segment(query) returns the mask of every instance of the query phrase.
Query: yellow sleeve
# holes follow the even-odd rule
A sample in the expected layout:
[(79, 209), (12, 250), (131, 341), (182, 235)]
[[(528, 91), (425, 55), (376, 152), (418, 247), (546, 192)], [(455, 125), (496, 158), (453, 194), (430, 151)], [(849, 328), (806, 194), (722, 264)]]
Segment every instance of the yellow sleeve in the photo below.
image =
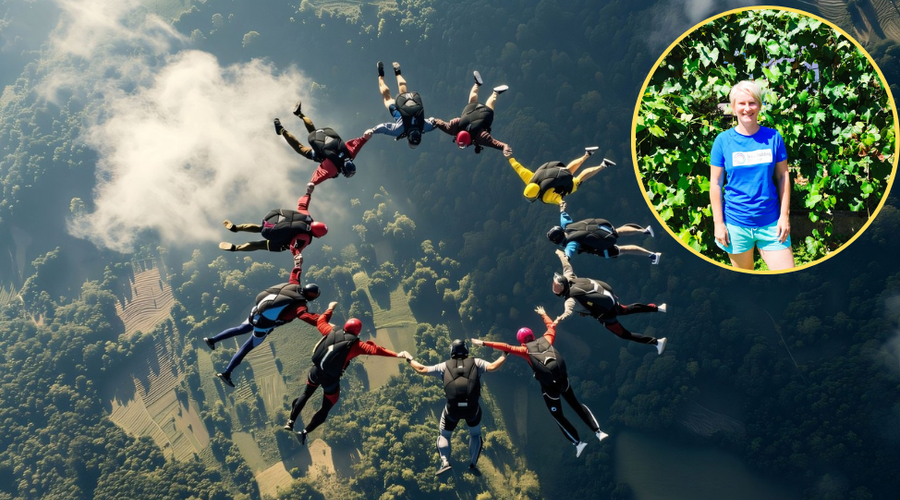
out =
[(549, 189), (543, 194), (542, 200), (544, 203), (549, 204), (559, 205), (563, 198), (553, 189)]
[(533, 172), (529, 170), (518, 162), (512, 157), (510, 157), (509, 160), (510, 165), (512, 166), (525, 184), (527, 185), (533, 175)]

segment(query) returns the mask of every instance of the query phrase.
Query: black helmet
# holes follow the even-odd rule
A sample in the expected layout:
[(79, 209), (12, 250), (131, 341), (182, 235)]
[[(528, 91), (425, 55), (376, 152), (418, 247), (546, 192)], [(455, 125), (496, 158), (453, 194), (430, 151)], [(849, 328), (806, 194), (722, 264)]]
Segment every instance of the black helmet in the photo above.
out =
[(469, 351), (464, 340), (457, 339), (452, 342), (450, 351), (451, 359), (459, 359), (468, 357)]
[(564, 229), (560, 226), (555, 226), (549, 230), (547, 234), (548, 239), (555, 244), (560, 245), (565, 239), (565, 233)]
[(303, 286), (301, 293), (306, 300), (314, 300), (320, 295), (320, 291), (318, 286), (314, 283), (309, 283)]
[(408, 144), (411, 149), (415, 149), (421, 142), (422, 137), (422, 133), (418, 129), (414, 129), (409, 132), (407, 136)]
[(561, 275), (558, 273), (554, 273), (552, 286), (554, 294), (558, 296), (562, 296), (568, 289), (569, 285), (568, 280), (565, 276)]
[(356, 172), (356, 166), (350, 158), (344, 159), (344, 163), (341, 170), (341, 171), (344, 176), (348, 178), (352, 177)]

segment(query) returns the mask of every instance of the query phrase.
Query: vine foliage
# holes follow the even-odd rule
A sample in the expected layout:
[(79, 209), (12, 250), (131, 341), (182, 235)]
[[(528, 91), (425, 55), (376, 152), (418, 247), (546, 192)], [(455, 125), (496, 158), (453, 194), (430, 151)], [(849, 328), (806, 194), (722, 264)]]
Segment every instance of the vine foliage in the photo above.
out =
[(741, 80), (754, 79), (764, 89), (760, 124), (780, 130), (788, 152), (792, 185), (791, 202), (793, 246), (798, 265), (823, 257), (854, 236), (834, 230), (836, 214), (851, 214), (865, 220), (874, 215), (889, 186), (895, 155), (895, 120), (890, 95), (873, 64), (852, 41), (822, 21), (790, 11), (748, 10), (716, 18), (691, 32), (667, 54), (650, 77), (640, 103), (635, 130), (637, 163), (649, 201), (662, 219), (684, 244), (707, 256), (725, 262), (727, 256), (716, 247), (709, 198), (709, 155), (716, 135), (734, 125), (728, 100), (731, 87)]

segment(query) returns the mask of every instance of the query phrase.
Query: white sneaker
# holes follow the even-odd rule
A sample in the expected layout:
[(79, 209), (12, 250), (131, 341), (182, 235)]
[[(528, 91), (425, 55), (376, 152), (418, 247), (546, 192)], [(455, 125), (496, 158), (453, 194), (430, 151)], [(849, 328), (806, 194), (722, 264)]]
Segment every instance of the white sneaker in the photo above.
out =
[(660, 356), (665, 350), (667, 342), (667, 338), (659, 338), (656, 347)]
[(442, 460), (441, 464), (437, 470), (435, 474), (436, 476), (441, 475), (451, 470), (451, 465), (446, 460)]
[(655, 252), (657, 253), (651, 253), (649, 257), (652, 265), (657, 265), (659, 262), (661, 257), (661, 253), (659, 252)]
[(648, 225), (645, 229), (646, 231), (651, 237), (655, 237), (655, 234), (653, 229), (652, 226)]
[(599, 150), (599, 146), (592, 146), (588, 147), (585, 147), (585, 153), (589, 156), (593, 154), (595, 152)]
[(606, 438), (609, 436), (609, 435), (601, 430), (598, 430), (595, 434), (600, 442), (601, 442)]
[(665, 303), (658, 305), (658, 312), (666, 313), (667, 311), (667, 307)]
[(588, 443), (579, 441), (579, 443), (575, 444), (576, 450), (576, 457), (580, 457), (581, 454), (584, 449), (587, 445), (587, 444)]
[(497, 93), (498, 95), (501, 94), (509, 89), (510, 88), (506, 85), (501, 85), (493, 88), (493, 92)]

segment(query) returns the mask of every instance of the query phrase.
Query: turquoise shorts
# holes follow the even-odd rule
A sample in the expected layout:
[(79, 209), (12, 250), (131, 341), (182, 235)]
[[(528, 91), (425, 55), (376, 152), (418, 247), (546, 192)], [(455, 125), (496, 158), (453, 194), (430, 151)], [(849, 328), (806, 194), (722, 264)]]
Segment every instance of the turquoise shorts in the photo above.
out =
[(730, 245), (724, 246), (716, 240), (716, 244), (723, 250), (730, 254), (740, 254), (752, 249), (755, 246), (761, 250), (772, 251), (780, 250), (790, 248), (791, 244), (791, 240), (789, 235), (784, 243), (779, 242), (777, 236), (777, 222), (767, 226), (756, 228), (749, 228), (726, 223)]

